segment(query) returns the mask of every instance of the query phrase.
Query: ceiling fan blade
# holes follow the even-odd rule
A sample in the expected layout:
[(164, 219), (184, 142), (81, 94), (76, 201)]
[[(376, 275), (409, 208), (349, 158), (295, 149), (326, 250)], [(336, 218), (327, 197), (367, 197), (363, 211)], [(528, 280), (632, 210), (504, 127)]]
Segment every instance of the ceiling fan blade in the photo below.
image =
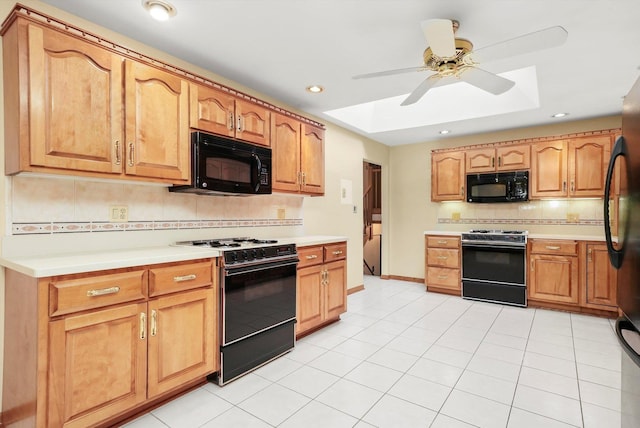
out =
[(566, 41), (568, 34), (566, 30), (560, 26), (555, 26), (527, 34), (476, 50), (471, 54), (471, 58), (480, 64), (531, 52), (562, 45)]
[(424, 33), (426, 39), (434, 55), (443, 58), (453, 57), (456, 53), (455, 40), (452, 21), (445, 19), (433, 19), (429, 20), (421, 21), (421, 27)]
[(353, 76), (352, 79), (360, 79), (376, 77), (393, 75), (406, 73), (413, 72), (419, 72), (427, 70), (424, 66), (416, 66), (418, 67), (413, 67), (398, 69), (384, 71), (364, 74)]
[(421, 82), (413, 91), (401, 104), (401, 106), (405, 106), (413, 104), (422, 98), (426, 92), (430, 89), (440, 80), (440, 76), (436, 74), (430, 76)]
[(497, 75), (475, 67), (468, 67), (459, 74), (459, 79), (495, 95), (499, 95), (511, 89), (515, 84), (515, 82)]

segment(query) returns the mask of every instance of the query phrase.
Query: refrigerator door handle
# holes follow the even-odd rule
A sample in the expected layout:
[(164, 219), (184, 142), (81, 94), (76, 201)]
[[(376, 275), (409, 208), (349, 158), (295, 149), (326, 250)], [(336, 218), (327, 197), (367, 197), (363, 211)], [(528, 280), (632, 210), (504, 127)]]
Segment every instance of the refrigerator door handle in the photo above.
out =
[(622, 330), (627, 330), (636, 331), (632, 323), (624, 317), (621, 317), (616, 320), (615, 329), (616, 334), (619, 342), (622, 347), (626, 353), (634, 362), (634, 363), (640, 367), (640, 356), (635, 349), (632, 348), (624, 337), (623, 338)]
[[(623, 260), (625, 248), (624, 241), (624, 236), (622, 241), (618, 242), (622, 244), (619, 250), (615, 249), (613, 246), (611, 231), (609, 205), (615, 162), (618, 157), (621, 157), (626, 163), (627, 150), (624, 137), (620, 136), (616, 141), (612, 151), (611, 158), (608, 167), (606, 179), (604, 199), (604, 222), (606, 243), (610, 261), (613, 267), (619, 269)], [(623, 233), (626, 233), (627, 228), (625, 227)]]

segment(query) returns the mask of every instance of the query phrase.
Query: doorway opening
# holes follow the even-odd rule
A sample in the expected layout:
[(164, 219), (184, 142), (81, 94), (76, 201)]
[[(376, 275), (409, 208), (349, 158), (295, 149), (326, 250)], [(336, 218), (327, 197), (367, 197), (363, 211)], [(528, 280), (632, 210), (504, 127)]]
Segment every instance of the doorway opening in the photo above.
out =
[(382, 166), (365, 161), (363, 163), (363, 271), (364, 275), (368, 275), (381, 276), (381, 269), (382, 208), (381, 193), (381, 172)]

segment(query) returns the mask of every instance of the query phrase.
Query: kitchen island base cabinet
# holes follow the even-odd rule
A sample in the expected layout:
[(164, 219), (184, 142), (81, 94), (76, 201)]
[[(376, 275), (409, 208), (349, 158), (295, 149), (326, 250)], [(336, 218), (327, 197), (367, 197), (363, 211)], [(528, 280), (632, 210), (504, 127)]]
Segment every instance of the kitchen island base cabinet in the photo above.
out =
[[(6, 297), (3, 387), (3, 426), (52, 427), (75, 427), (108, 426), (145, 408), (205, 381), (207, 375), (218, 370), (219, 364), (214, 351), (218, 345), (216, 277), (212, 260), (200, 260), (35, 279), (7, 268), (5, 276)], [(156, 297), (148, 299), (150, 272), (154, 272)], [(174, 286), (164, 286), (170, 282), (182, 281), (185, 277), (190, 279), (183, 283), (183, 291), (176, 291)], [(187, 276), (175, 276), (175, 272), (192, 272)]]
[(346, 279), (346, 242), (321, 246), (301, 247), (298, 251), (300, 261), (298, 266), (297, 279), (297, 292), (296, 335), (301, 336), (339, 319), (340, 315), (346, 311), (347, 300)]

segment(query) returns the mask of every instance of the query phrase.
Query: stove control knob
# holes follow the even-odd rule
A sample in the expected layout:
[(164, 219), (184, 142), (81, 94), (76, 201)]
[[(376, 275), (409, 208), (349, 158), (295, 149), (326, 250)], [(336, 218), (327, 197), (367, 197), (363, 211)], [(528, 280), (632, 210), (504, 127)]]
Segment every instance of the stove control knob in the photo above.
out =
[(266, 258), (266, 249), (262, 248), (261, 248), (259, 252), (260, 252), (260, 257), (264, 258), (265, 256)]
[(254, 250), (251, 250), (251, 258), (254, 259), (258, 257), (258, 253), (256, 249), (252, 249)]
[(233, 261), (237, 261), (238, 259), (237, 253), (236, 252), (232, 252), (231, 251), (230, 256)]

